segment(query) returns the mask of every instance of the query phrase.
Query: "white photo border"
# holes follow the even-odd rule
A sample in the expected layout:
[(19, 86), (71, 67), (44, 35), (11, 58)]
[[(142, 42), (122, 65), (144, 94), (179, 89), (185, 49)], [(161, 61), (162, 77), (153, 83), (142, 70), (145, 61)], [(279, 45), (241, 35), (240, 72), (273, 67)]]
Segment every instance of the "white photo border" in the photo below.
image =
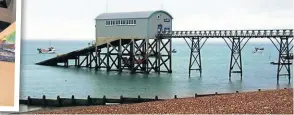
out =
[(14, 106), (0, 106), (0, 111), (3, 112), (18, 112), (19, 110), (19, 102), (20, 84), (20, 64), (21, 40), (21, 32), (22, 34), (21, 27), (21, 21), (22, 9), (21, 11), (22, 5), (22, 0), (15, 0), (16, 8), (16, 31), (15, 54), (15, 68), (14, 73), (15, 71), (14, 78)]

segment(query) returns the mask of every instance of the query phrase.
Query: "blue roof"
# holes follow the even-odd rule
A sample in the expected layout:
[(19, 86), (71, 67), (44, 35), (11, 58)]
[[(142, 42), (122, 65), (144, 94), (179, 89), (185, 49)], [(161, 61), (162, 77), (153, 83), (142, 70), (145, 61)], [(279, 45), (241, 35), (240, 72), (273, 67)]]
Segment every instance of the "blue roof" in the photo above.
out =
[(151, 17), (154, 13), (161, 12), (165, 13), (171, 17), (172, 19), (172, 17), (168, 12), (161, 10), (157, 10), (159, 11), (149, 11), (133, 12), (128, 12), (112, 13), (105, 13), (101, 14), (95, 18), (96, 20), (109, 19), (132, 19), (139, 18), (143, 19), (141, 18), (146, 18), (146, 19)]

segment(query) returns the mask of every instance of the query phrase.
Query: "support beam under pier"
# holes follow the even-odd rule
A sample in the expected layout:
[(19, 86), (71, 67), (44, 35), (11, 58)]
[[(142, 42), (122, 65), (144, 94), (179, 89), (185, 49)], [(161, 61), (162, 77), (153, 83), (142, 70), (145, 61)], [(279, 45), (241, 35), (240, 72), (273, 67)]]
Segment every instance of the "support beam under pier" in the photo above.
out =
[[(189, 38), (189, 39), (191, 42), (191, 46), (187, 40), (188, 38), (184, 38), (184, 40), (185, 40), (187, 44), (190, 49), (190, 53), (189, 70), (189, 77), (191, 77), (191, 72), (192, 70), (199, 71), (200, 75), (200, 77), (202, 76), (202, 72), (201, 55), (201, 49), (204, 45), (206, 42), (208, 38), (201, 38), (197, 37), (198, 38), (192, 37), (194, 38)], [(203, 39), (204, 39), (204, 41), (202, 44), (201, 41)]]
[[(279, 40), (276, 38), (272, 38), (275, 39), (277, 41), (278, 45), (276, 45), (274, 41), (271, 39), (270, 39), (271, 41), (274, 45), (279, 53), (278, 61), (277, 74), (277, 84), (279, 84), (280, 75), (281, 76), (287, 76), (288, 78), (289, 85), (291, 82), (291, 65), (290, 67), (291, 63), (290, 60), (289, 56), (290, 58), (290, 53), (293, 47), (293, 45), (291, 45), (292, 41), (293, 41), (293, 38), (286, 37), (282, 37), (278, 39), (281, 39)], [(291, 48), (290, 45), (292, 46)], [(284, 58), (287, 57), (289, 58)]]
[[(232, 74), (233, 73), (239, 73), (242, 81), (243, 75), (242, 58), (242, 50), (251, 38), (247, 38), (234, 37), (232, 38), (223, 38), (228, 47), (229, 47), (231, 51), (231, 55), (229, 71), (229, 80), (231, 80)], [(226, 39), (228, 39), (229, 42), (230, 40), (231, 45), (228, 43)], [(244, 44), (241, 43), (245, 40), (245, 42)], [(244, 39), (248, 39), (246, 40)]]

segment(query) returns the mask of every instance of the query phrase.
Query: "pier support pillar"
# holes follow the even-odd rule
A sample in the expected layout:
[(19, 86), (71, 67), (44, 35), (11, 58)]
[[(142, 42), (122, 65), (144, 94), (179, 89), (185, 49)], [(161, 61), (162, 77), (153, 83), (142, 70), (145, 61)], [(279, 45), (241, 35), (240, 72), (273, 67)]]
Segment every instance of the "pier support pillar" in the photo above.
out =
[(133, 59), (134, 63), (134, 68), (132, 68), (131, 72), (134, 73), (144, 73), (146, 72), (146, 68), (143, 67), (145, 67), (146, 55), (146, 39), (143, 39), (139, 41), (133, 42), (134, 44), (134, 55)]
[(231, 79), (232, 72), (233, 73), (239, 73), (241, 74), (241, 78), (242, 80), (243, 73), (242, 68), (241, 47), (241, 42), (240, 38), (232, 38), (231, 56), (230, 64), (229, 75), (229, 79)]
[(121, 40), (119, 40), (119, 43), (115, 45), (114, 43), (107, 43), (107, 71), (120, 71), (119, 65), (120, 63), (120, 53), (119, 53), (120, 51), (119, 50), (121, 49), (120, 45), (121, 47), (120, 43), (121, 45)]
[[(230, 46), (226, 39), (226, 38), (223, 38), (228, 47), (230, 48), (231, 52), (231, 56), (229, 70), (229, 80), (231, 80), (232, 73), (239, 73), (242, 81), (243, 75), (242, 58), (242, 50), (251, 38), (250, 37), (248, 38), (232, 37), (234, 38), (228, 38), (227, 37), (228, 41), (230, 41), (231, 45)], [(231, 34), (234, 32), (230, 31), (230, 35)], [(244, 41), (245, 40), (245, 41), (243, 45), (242, 42)], [(248, 39), (246, 40), (244, 39)]]
[(100, 48), (99, 50), (97, 46), (95, 46), (95, 70), (101, 69), (100, 68), (100, 64), (99, 66), (100, 62)]
[(293, 44), (292, 47), (290, 47), (291, 43), (293, 40), (293, 38), (283, 37), (282, 38), (281, 36), (280, 41), (275, 38), (274, 39), (278, 42), (279, 46), (279, 47), (274, 43), (272, 39), (270, 39), (271, 41), (274, 45), (278, 51), (279, 52), (277, 72), (277, 84), (279, 84), (279, 80), (280, 76), (287, 76), (288, 78), (289, 85), (291, 82), (291, 68), (290, 64), (291, 66), (290, 57), (290, 52), (293, 48)]
[(158, 55), (159, 57), (158, 53), (159, 55), (158, 50), (159, 50), (158, 47), (158, 43), (159, 45), (158, 39), (148, 39), (148, 40), (147, 44), (148, 42), (147, 49), (148, 49), (147, 52), (146, 56), (148, 59), (147, 61), (146, 59), (147, 67), (147, 73), (149, 73), (153, 70), (155, 71), (153, 72), (157, 72), (159, 71), (158, 68), (158, 62), (159, 58)]
[(80, 68), (80, 56), (77, 56), (77, 68)]
[[(196, 38), (192, 37), (194, 38), (189, 38), (190, 42), (191, 40), (191, 46), (187, 40), (187, 38), (184, 38), (184, 40), (185, 40), (187, 44), (190, 49), (190, 53), (189, 70), (189, 77), (191, 76), (191, 72), (192, 70), (199, 71), (200, 75), (200, 77), (202, 76), (202, 72), (201, 55), (201, 49), (204, 45), (206, 42), (208, 38), (200, 38), (198, 37)], [(202, 44), (201, 41), (202, 39), (206, 39), (205, 40)]]
[(107, 71), (110, 71), (110, 43), (107, 43), (107, 51), (106, 56), (107, 60), (106, 67)]
[(167, 38), (160, 36), (159, 36), (155, 39), (157, 39), (158, 46), (158, 50), (157, 57), (158, 62), (157, 64), (159, 74), (161, 72), (173, 73), (172, 72), (172, 66), (171, 68), (172, 62), (171, 64), (172, 56), (171, 57), (172, 53), (171, 51), (172, 49), (171, 43), (172, 45), (171, 40), (173, 38), (169, 37), (165, 37)]
[(122, 39), (119, 40), (118, 53), (117, 57), (118, 61), (118, 66), (117, 64), (118, 68), (117, 66), (119, 72), (122, 72), (123, 69), (122, 66), (123, 68), (122, 63), (122, 47), (123, 43), (122, 45)]
[(130, 46), (129, 57), (130, 55), (129, 59), (130, 63), (129, 68), (131, 71), (134, 69), (135, 61), (134, 48), (134, 44), (135, 40), (133, 38), (130, 43)]

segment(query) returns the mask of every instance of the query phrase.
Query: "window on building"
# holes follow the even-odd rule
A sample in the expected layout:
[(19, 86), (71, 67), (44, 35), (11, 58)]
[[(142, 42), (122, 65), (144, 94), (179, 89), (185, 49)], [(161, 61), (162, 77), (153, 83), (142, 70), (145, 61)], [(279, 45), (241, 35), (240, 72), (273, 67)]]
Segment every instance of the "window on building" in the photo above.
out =
[(122, 25), (136, 25), (137, 21), (136, 23), (136, 20), (112, 20), (108, 21), (105, 21), (106, 26)]
[(158, 14), (157, 19), (160, 19), (160, 15), (159, 16)]
[(130, 24), (133, 25), (134, 24), (132, 19), (131, 21), (130, 19)]

